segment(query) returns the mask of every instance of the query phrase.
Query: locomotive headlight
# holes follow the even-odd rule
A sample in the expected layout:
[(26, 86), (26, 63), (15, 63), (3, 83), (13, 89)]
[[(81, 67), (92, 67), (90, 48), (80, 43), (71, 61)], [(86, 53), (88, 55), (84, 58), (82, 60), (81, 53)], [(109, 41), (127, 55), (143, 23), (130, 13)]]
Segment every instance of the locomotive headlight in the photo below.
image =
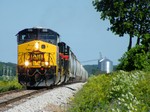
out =
[(35, 44), (35, 49), (38, 50), (39, 48), (39, 43), (37, 41)]
[(25, 61), (25, 63), (24, 63), (26, 67), (29, 66), (29, 61)]
[(45, 62), (45, 64), (47, 67), (49, 63), (47, 62)]

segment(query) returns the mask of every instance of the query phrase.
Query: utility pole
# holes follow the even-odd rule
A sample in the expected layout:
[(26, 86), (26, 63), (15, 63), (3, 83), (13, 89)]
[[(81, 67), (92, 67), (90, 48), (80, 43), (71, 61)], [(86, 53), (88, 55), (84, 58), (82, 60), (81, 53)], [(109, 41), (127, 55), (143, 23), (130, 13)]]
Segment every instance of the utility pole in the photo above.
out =
[(6, 73), (7, 73), (7, 77), (9, 77), (9, 66), (7, 66)]
[(6, 65), (3, 65), (3, 70), (2, 68), (3, 74), (4, 77), (6, 74)]
[(3, 70), (3, 75), (2, 76), (5, 81), (6, 77), (6, 65), (3, 65), (2, 72)]
[(10, 67), (9, 72), (9, 76), (12, 76), (12, 67)]

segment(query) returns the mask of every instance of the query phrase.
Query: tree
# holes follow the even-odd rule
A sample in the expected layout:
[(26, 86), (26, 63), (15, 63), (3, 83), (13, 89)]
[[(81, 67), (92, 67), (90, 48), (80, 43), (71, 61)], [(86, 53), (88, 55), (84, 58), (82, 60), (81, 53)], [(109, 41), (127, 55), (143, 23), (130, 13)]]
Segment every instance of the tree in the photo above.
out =
[(118, 70), (132, 71), (133, 70), (139, 70), (148, 69), (146, 70), (150, 69), (150, 54), (149, 52), (145, 52), (145, 46), (143, 45), (137, 45), (131, 49), (123, 55), (121, 59), (120, 60), (119, 59), (120, 63), (117, 67)]
[(145, 52), (148, 53), (150, 52), (150, 34), (147, 34), (143, 35), (142, 39), (143, 38), (141, 42), (141, 44), (145, 46)]
[(150, 21), (150, 0), (96, 0), (92, 2), (98, 12), (101, 12), (101, 16), (100, 18), (104, 20), (107, 19), (110, 21), (110, 25), (111, 25), (109, 29), (114, 33), (120, 36), (120, 37), (125, 35), (123, 34), (128, 34), (130, 38), (129, 39), (128, 51), (131, 49), (132, 45), (132, 39), (134, 36), (138, 37), (137, 40), (137, 45), (141, 44), (140, 43), (140, 38), (141, 40), (144, 34), (150, 33), (150, 25), (149, 27)]

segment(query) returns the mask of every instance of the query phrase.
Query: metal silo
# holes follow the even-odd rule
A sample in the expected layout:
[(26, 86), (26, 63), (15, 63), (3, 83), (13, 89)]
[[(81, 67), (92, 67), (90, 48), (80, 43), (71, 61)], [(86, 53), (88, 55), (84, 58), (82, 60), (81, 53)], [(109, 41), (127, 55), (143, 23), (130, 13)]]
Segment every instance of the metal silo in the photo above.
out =
[(100, 73), (109, 73), (113, 71), (113, 62), (110, 60), (106, 58), (102, 58), (102, 59), (98, 61), (98, 66), (100, 70)]

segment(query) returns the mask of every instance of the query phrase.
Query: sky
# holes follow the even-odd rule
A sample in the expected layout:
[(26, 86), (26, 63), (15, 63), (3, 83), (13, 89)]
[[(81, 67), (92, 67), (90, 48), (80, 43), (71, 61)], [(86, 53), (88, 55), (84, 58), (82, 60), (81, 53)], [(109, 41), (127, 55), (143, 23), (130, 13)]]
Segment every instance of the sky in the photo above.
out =
[(97, 61), (93, 61), (84, 63), (84, 61), (91, 60), (99, 59), (101, 52), (102, 57), (106, 57), (112, 61), (114, 65), (119, 64), (118, 60), (123, 54), (127, 49), (129, 37), (128, 36), (120, 37), (107, 30), (110, 25), (108, 20), (104, 21), (100, 19), (100, 13), (96, 11), (92, 4), (92, 0), (0, 0), (0, 61), (4, 62), (8, 62), (17, 63), (17, 39), (15, 35), (21, 30), (26, 28), (39, 27), (49, 28), (55, 31), (60, 34), (61, 41), (65, 42), (69, 45), (79, 61), (84, 65), (89, 64), (97, 64)]

